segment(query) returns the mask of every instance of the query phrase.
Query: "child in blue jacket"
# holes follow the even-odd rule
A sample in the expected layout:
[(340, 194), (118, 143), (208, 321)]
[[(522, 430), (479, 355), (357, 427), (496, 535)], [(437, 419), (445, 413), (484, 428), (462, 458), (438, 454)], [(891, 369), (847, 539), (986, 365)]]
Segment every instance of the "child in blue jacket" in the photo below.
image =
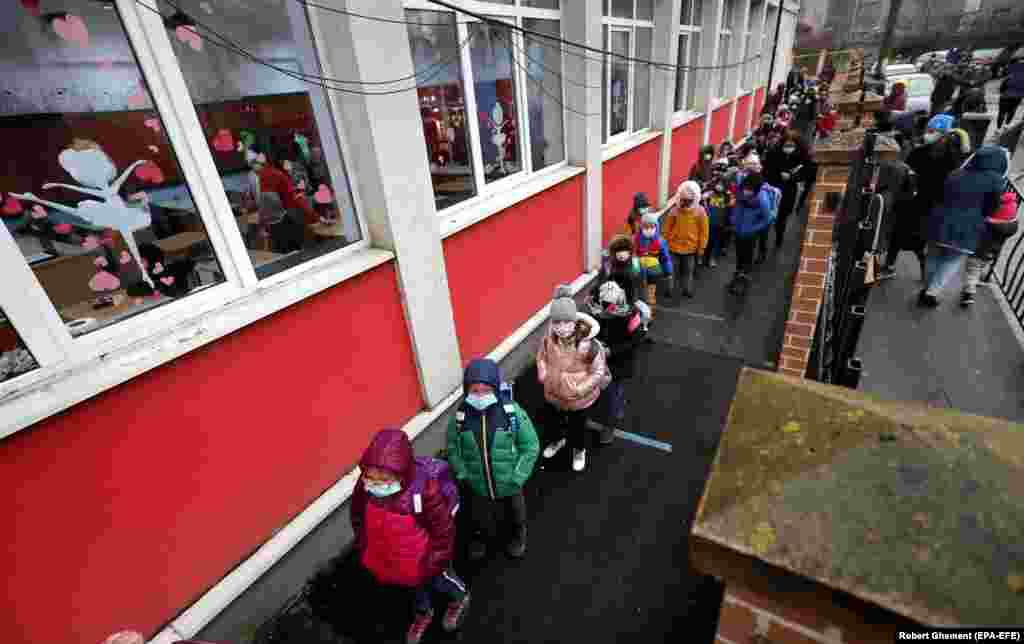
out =
[(670, 278), (673, 274), (673, 267), (667, 243), (661, 235), (657, 214), (653, 212), (646, 212), (641, 219), (641, 229), (634, 239), (635, 254), (639, 261), (642, 279), (646, 287), (647, 304), (653, 309), (656, 304), (656, 296), (657, 286), (662, 280)]
[(755, 246), (759, 235), (772, 224), (772, 187), (765, 183), (761, 175), (756, 173), (749, 173), (742, 179), (735, 206), (732, 210), (732, 223), (735, 229), (737, 260), (737, 272), (729, 287), (730, 293), (741, 294), (745, 292), (749, 281), (749, 276), (753, 266)]

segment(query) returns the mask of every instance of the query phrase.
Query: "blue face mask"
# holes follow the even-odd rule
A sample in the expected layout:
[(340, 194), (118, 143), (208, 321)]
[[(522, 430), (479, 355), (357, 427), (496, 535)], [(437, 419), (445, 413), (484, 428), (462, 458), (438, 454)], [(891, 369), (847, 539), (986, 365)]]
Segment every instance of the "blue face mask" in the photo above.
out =
[(401, 491), (401, 483), (397, 480), (384, 483), (365, 480), (364, 485), (367, 492), (376, 497), (380, 498), (390, 496)]
[(483, 411), (490, 406), (498, 403), (497, 397), (494, 393), (480, 394), (471, 393), (466, 396), (466, 402), (479, 411)]

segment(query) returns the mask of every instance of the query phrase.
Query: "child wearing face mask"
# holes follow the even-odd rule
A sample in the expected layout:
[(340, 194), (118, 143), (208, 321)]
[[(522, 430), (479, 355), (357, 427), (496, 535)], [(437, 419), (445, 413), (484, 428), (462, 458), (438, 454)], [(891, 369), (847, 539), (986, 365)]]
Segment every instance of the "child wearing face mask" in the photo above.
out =
[(754, 262), (754, 250), (758, 238), (771, 224), (771, 199), (769, 195), (769, 186), (765, 184), (760, 174), (748, 174), (742, 180), (735, 208), (733, 210), (733, 224), (735, 228), (737, 257), (737, 267), (736, 274), (728, 288), (734, 294), (743, 295), (747, 289)]
[(694, 294), (694, 278), (698, 259), (703, 257), (708, 245), (710, 224), (707, 213), (700, 203), (701, 192), (699, 184), (694, 181), (687, 181), (681, 184), (676, 194), (676, 204), (663, 221), (663, 232), (671, 253), (674, 267), (679, 271), (678, 281), (682, 297), (692, 298)]
[(470, 595), (465, 584), (452, 569), (455, 539), (454, 515), (458, 507), (445, 493), (440, 479), (430, 478), (415, 457), (411, 443), (404, 431), (386, 428), (375, 436), (360, 460), (361, 474), (352, 496), (351, 521), (356, 538), (355, 548), (364, 567), (382, 584), (402, 586), (415, 589), (416, 616), (406, 636), (409, 644), (419, 643), (433, 619), (432, 594), (436, 592), (448, 596), (449, 602), (442, 624), (444, 631), (453, 632), (461, 625), (470, 601)]
[(557, 440), (546, 447), (542, 453), (547, 460), (553, 457), (568, 443), (572, 449), (572, 469), (577, 472), (583, 471), (586, 463), (585, 434), (586, 413), (611, 381), (612, 375), (607, 365), (605, 348), (595, 339), (600, 330), (598, 322), (588, 315), (579, 312), (567, 286), (560, 286), (550, 307), (550, 324), (548, 332), (541, 342), (536, 359), (538, 378), (544, 389), (544, 394), (553, 418), (551, 424), (544, 427), (557, 427)]
[(629, 302), (635, 301), (640, 297), (641, 289), (641, 277), (638, 260), (633, 255), (633, 240), (631, 236), (621, 234), (615, 236), (610, 240), (608, 248), (603, 254), (601, 271), (599, 277), (601, 284), (612, 279), (623, 289)]
[(523, 558), (526, 548), (526, 505), (523, 486), (530, 477), (539, 454), (539, 441), (534, 427), (529, 417), (502, 386), (501, 372), (497, 363), (488, 359), (477, 359), (470, 362), (464, 373), (465, 400), (451, 418), (447, 431), (447, 457), (457, 481), (469, 488), (469, 494), (464, 496), (468, 516), (474, 532), (469, 552), (470, 559), (477, 562), (486, 555), (486, 541), (493, 541), (503, 522), (509, 529), (510, 539), (506, 544), (506, 553), (513, 558)]
[(716, 268), (718, 259), (723, 256), (723, 250), (729, 239), (729, 223), (731, 210), (735, 203), (735, 193), (728, 190), (724, 177), (720, 176), (715, 181), (709, 191), (705, 193), (704, 202), (709, 220), (709, 241), (705, 258), (706, 265), (710, 268)]
[(705, 145), (700, 150), (700, 155), (697, 162), (692, 168), (689, 176), (689, 180), (698, 182), (702, 185), (707, 185), (711, 178), (712, 165), (715, 157), (715, 148), (711, 145)]
[(634, 240), (634, 249), (639, 261), (642, 279), (645, 285), (647, 304), (653, 309), (656, 304), (657, 287), (660, 282), (673, 276), (673, 266), (667, 243), (660, 234), (658, 214), (649, 211), (641, 218), (641, 230)]

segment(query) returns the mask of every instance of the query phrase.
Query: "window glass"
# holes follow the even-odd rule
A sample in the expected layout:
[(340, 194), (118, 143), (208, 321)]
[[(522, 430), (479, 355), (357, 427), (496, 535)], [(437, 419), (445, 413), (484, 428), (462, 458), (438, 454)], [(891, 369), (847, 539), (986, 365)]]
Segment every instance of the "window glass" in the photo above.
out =
[[(166, 22), (192, 19), (207, 29), (212, 38), (201, 40), (185, 26), (174, 29), (171, 41), (237, 223), (258, 276), (264, 278), (358, 240), (361, 236), (337, 137), (324, 89), (295, 76), (302, 74), (315, 78), (323, 75), (313, 49), (304, 7), (290, 0), (262, 0), (257, 3), (228, 0), (176, 0)], [(227, 39), (252, 56), (277, 68), (217, 45), (214, 35)], [(215, 270), (204, 263), (204, 270)]]
[[(527, 35), (524, 38), (528, 79), (526, 87), (529, 119), (530, 143), (533, 170), (537, 170), (565, 160), (562, 88), (562, 55), (560, 42)], [(555, 20), (523, 19), (523, 28), (555, 37), (560, 37), (560, 22)]]
[(653, 0), (637, 0), (636, 11), (636, 19), (638, 20), (653, 21)]
[(634, 15), (633, 11), (634, 9), (633, 4), (634, 0), (612, 0), (612, 16), (619, 18), (633, 19)]
[(508, 27), (491, 23), (473, 23), (469, 28), (472, 39), (470, 45), (470, 55), (480, 132), (484, 174), (487, 183), (506, 177), (522, 170), (522, 150), (515, 77), (513, 70), (511, 31)]
[[(4, 169), (0, 174), (0, 216), (54, 307), (76, 336), (93, 331), (223, 280), (202, 219), (188, 207), (192, 202), (190, 192), (116, 10), (93, 2), (74, 3), (74, 13), (38, 15), (27, 8), (31, 4), (7, 2), (0, 11), (3, 32), (0, 80), (0, 134), (7, 146)], [(202, 258), (217, 270), (203, 273), (198, 266)]]
[(720, 69), (717, 71), (718, 79), (717, 92), (716, 96), (721, 99), (726, 97), (726, 89), (730, 70), (724, 67), (727, 63), (729, 54), (730, 38), (729, 34), (720, 34), (719, 53), (717, 65)]
[(522, 7), (529, 7), (541, 9), (548, 9), (557, 10), (561, 7), (559, 5), (559, 0), (522, 0)]
[[(688, 75), (687, 102), (687, 108), (690, 110), (696, 110), (698, 98), (697, 85), (697, 81), (700, 74), (691, 69)], [(695, 32), (690, 35), (690, 48), (689, 67), (696, 67), (700, 58), (700, 48), (701, 32)]]
[(38, 363), (24, 344), (18, 332), (0, 309), (0, 383), (38, 368)]
[(629, 61), (621, 56), (629, 57), (630, 47), (630, 33), (626, 31), (612, 30), (610, 34), (610, 49), (613, 54), (610, 63), (610, 114), (609, 137), (625, 132), (628, 128), (629, 78)]
[(460, 46), (455, 25), (455, 13), (407, 10), (408, 31), (417, 80), (418, 97), (437, 210), (444, 209), (474, 196), (477, 192), (470, 149), (470, 137), (465, 106), (465, 98), (460, 64)]
[(689, 64), (689, 33), (682, 33), (679, 37), (679, 41), (677, 61), (678, 66), (676, 80), (674, 110), (678, 112), (684, 110), (686, 105), (686, 93), (688, 76), (689, 72), (686, 68)]
[(695, 26), (701, 26), (703, 17), (703, 0), (693, 0), (693, 5), (692, 20), (691, 24)]
[[(638, 131), (650, 127), (651, 104), (651, 68), (649, 64), (637, 62), (634, 65), (634, 74), (635, 96), (633, 129)], [(639, 60), (652, 60), (652, 49), (653, 29), (637, 27), (636, 31), (636, 53), (635, 58)]]
[(722, 28), (731, 30), (733, 28), (734, 14), (734, 4), (733, 0), (723, 0)]
[(754, 62), (753, 58), (756, 54), (753, 47), (753, 37), (752, 33), (748, 32), (745, 37), (745, 42), (744, 63), (742, 67), (743, 72), (742, 85), (744, 89), (750, 89), (752, 81), (751, 76)]
[(691, 25), (691, 20), (692, 12), (691, 10), (692, 0), (682, 0), (681, 6), (680, 23), (682, 25)]
[(516, 0), (480, 0), (480, 1), (489, 3), (493, 4), (510, 5), (514, 5)]
[[(610, 55), (604, 54), (602, 68), (602, 112), (602, 143), (606, 142), (608, 137), (608, 123), (610, 118), (608, 104), (608, 86), (609, 64), (612, 59)], [(602, 26), (603, 37), (602, 40), (603, 44), (602, 48), (605, 52), (609, 51), (609, 30), (608, 26)]]

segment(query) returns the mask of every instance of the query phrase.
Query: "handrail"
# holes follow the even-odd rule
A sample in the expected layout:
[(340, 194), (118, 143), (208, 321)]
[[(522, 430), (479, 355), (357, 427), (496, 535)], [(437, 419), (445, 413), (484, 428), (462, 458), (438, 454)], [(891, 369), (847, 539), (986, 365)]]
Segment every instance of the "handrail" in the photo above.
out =
[[(984, 281), (991, 282), (1001, 291), (1016, 319), (1017, 324), (1024, 330), (1024, 233), (1019, 233), (1015, 242), (1006, 253), (1008, 245), (1004, 245), (1000, 253), (992, 263)], [(1008, 182), (1008, 189), (1015, 193), (1017, 200), (1018, 212), (1024, 203), (1024, 192), (1011, 178)], [(998, 270), (1001, 262), (1002, 269)]]

